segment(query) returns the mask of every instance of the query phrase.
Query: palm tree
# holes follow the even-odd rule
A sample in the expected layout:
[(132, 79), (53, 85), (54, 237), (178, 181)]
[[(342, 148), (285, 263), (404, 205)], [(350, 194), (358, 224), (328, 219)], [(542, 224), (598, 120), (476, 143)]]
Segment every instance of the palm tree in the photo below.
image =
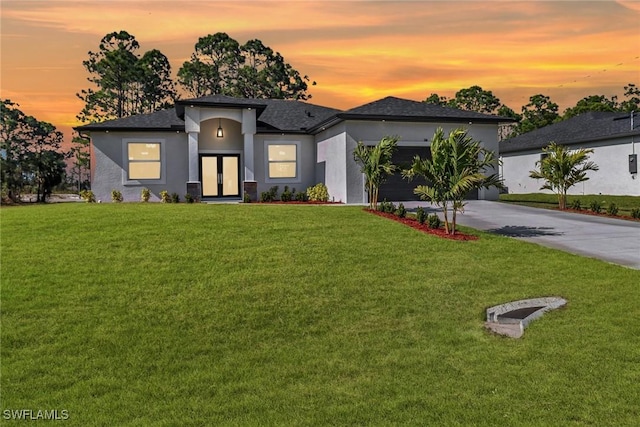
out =
[(365, 176), (365, 183), (369, 197), (369, 208), (376, 210), (377, 206), (379, 187), (385, 180), (388, 175), (393, 174), (397, 167), (392, 162), (392, 156), (397, 146), (398, 137), (393, 137), (385, 136), (376, 146), (366, 146), (363, 142), (359, 141), (353, 152), (354, 160), (361, 165), (361, 171)]
[[(502, 183), (496, 172), (487, 176), (485, 172), (491, 168), (495, 168), (495, 158), (494, 153), (483, 148), (480, 143), (467, 135), (467, 131), (460, 128), (452, 131), (446, 138), (442, 129), (438, 127), (430, 145), (431, 158), (422, 159), (416, 155), (410, 169), (403, 171), (403, 176), (410, 180), (417, 176), (423, 176), (429, 184), (417, 186), (414, 191), (423, 200), (430, 201), (442, 208), (446, 233), (455, 234), (457, 212), (464, 212), (464, 199), (466, 194), (475, 189), (493, 187), (502, 187)], [(450, 203), (452, 208), (452, 222), (448, 218), (448, 210)]]
[(567, 147), (551, 142), (547, 147), (543, 148), (543, 157), (535, 163), (539, 170), (530, 171), (530, 177), (536, 179), (542, 179), (546, 182), (540, 189), (546, 189), (554, 192), (558, 195), (559, 209), (566, 209), (566, 197), (568, 189), (579, 182), (588, 181), (587, 172), (599, 170), (598, 166), (592, 161), (588, 161), (590, 153), (594, 153), (592, 149), (579, 149), (570, 151)]

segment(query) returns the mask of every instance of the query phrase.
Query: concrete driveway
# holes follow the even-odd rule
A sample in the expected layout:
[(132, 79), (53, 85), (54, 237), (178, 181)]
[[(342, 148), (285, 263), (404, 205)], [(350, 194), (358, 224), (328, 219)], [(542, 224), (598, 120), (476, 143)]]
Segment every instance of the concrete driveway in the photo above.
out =
[[(527, 241), (577, 254), (602, 260), (640, 270), (640, 222), (527, 207), (487, 201), (468, 201), (463, 214), (458, 216), (458, 223), (470, 227)], [(436, 211), (436, 207), (424, 202), (403, 202), (406, 208), (412, 210), (420, 206), (430, 211)]]

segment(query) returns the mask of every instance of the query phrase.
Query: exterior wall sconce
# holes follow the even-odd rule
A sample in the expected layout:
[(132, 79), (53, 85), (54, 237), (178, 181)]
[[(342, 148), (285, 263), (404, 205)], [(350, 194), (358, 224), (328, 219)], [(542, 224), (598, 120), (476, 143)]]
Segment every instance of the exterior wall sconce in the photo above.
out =
[(219, 126), (216, 133), (216, 137), (221, 138), (223, 137), (223, 128), (221, 126), (221, 119), (219, 119)]

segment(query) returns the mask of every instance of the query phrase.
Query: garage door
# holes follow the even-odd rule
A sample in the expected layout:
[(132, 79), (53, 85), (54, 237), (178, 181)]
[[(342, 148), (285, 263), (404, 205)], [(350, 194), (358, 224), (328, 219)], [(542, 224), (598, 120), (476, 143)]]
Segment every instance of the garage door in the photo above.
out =
[[(381, 201), (385, 199), (389, 201), (416, 201), (421, 199), (413, 193), (416, 186), (427, 184), (424, 179), (417, 177), (410, 182), (402, 177), (401, 172), (397, 171), (395, 174), (387, 178), (386, 182), (381, 185), (379, 191), (379, 200)], [(398, 147), (393, 157), (393, 163), (398, 166), (400, 170), (409, 168), (416, 154), (423, 158), (431, 158), (430, 150), (425, 147)], [(466, 199), (472, 199), (474, 200), (478, 198), (478, 192), (475, 190), (467, 195)]]

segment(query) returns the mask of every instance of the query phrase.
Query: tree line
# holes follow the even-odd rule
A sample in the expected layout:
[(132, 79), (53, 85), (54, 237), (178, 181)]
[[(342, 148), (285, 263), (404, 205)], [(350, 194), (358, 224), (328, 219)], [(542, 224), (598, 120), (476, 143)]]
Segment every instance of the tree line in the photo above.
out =
[(163, 53), (155, 49), (139, 54), (140, 46), (134, 36), (125, 31), (111, 32), (103, 37), (96, 52), (88, 51), (88, 58), (82, 64), (90, 76), (88, 80), (95, 87), (82, 90), (77, 96), (85, 105), (77, 118), (83, 123), (107, 120), (151, 112), (171, 107), (179, 97), (178, 86), (189, 98), (220, 94), (237, 97), (258, 98), (293, 99), (305, 100), (311, 98), (308, 89), (309, 77), (301, 74), (285, 61), (284, 57), (257, 39), (250, 40), (242, 45), (227, 34), (220, 32), (199, 38), (189, 60), (184, 62), (177, 73), (177, 85), (172, 79), (170, 62)]

